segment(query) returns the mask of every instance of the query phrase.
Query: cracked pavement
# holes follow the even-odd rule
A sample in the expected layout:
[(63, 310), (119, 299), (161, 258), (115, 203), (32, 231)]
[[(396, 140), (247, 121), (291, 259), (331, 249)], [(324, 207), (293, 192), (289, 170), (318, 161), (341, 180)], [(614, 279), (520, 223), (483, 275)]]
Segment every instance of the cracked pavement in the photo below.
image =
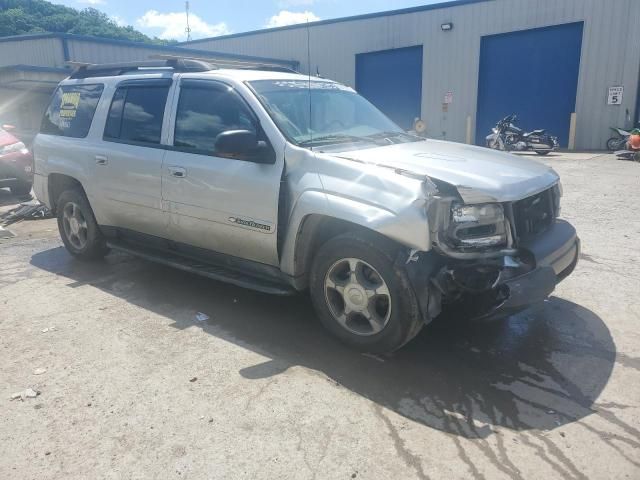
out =
[[(596, 478), (640, 478), (640, 305), (638, 289), (640, 282), (640, 218), (634, 212), (640, 198), (640, 164), (616, 160), (612, 155), (555, 154), (543, 159), (560, 173), (564, 185), (563, 216), (577, 226), (584, 252), (576, 270), (544, 304), (501, 322), (471, 324), (458, 319), (435, 322), (403, 349), (389, 357), (364, 356), (346, 349), (325, 333), (314, 316), (307, 296), (279, 298), (237, 288), (120, 254), (110, 254), (104, 262), (85, 264), (73, 260), (62, 247), (54, 220), (26, 221), (9, 227), (17, 237), (0, 240), (0, 478), (82, 479), (86, 478), (281, 479)], [(37, 398), (10, 401), (11, 395), (30, 387), (41, 393)], [(8, 192), (0, 189), (0, 209), (8, 209), (13, 201)], [(210, 316), (206, 323), (195, 320), (198, 311)]]

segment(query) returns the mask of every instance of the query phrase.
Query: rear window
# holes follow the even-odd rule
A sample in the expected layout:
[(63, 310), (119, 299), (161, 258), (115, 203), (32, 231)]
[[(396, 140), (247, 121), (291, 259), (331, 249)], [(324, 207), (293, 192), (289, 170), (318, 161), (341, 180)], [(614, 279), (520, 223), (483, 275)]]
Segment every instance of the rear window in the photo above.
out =
[(160, 85), (156, 86), (145, 84), (146, 85), (119, 87), (114, 95), (105, 126), (104, 139), (114, 141), (129, 143), (160, 144), (161, 132), (165, 105), (169, 89), (168, 85)]
[(41, 126), (40, 133), (78, 138), (82, 138), (87, 136), (99, 100), (103, 90), (103, 84), (95, 84), (93, 85), (71, 85), (61, 86), (57, 88), (45, 113)]

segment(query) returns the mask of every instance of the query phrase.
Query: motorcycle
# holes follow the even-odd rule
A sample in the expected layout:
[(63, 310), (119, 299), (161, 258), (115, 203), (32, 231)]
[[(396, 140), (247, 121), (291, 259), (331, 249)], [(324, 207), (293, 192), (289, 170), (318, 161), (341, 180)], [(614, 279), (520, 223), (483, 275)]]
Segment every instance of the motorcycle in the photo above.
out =
[(545, 155), (558, 148), (558, 141), (557, 137), (546, 134), (544, 129), (539, 129), (529, 132), (525, 132), (514, 124), (517, 119), (516, 115), (510, 115), (499, 121), (493, 129), (491, 134), (486, 137), (486, 147), (506, 151), (534, 151), (540, 155)]
[(628, 140), (631, 132), (620, 128), (610, 127), (611, 130), (615, 132), (618, 136), (609, 138), (606, 143), (607, 149), (610, 151), (615, 151), (623, 149)]

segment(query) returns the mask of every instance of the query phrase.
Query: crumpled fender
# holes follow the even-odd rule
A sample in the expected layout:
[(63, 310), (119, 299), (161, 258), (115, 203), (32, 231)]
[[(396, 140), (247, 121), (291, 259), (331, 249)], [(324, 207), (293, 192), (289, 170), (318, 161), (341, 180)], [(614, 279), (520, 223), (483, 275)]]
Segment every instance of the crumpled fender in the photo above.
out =
[[(302, 224), (309, 215), (321, 215), (352, 223), (379, 233), (404, 245), (408, 248), (425, 251), (430, 249), (431, 241), (425, 208), (418, 208), (412, 203), (407, 204), (401, 212), (394, 212), (378, 205), (373, 205), (352, 199), (316, 190), (303, 192), (297, 200), (290, 216), (286, 238), (283, 244), (281, 260), (281, 270), (288, 275), (295, 275), (295, 253), (296, 243)], [(424, 204), (424, 199), (415, 200)]]

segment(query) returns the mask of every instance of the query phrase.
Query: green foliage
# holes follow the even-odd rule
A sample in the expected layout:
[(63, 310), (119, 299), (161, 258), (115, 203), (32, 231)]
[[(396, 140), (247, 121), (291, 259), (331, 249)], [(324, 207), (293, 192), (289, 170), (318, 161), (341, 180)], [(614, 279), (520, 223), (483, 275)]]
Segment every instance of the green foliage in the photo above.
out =
[(172, 44), (177, 42), (163, 40), (156, 37), (151, 38), (136, 30), (131, 26), (120, 26), (104, 13), (94, 8), (87, 8), (80, 10), (60, 5), (53, 4), (44, 0), (0, 0), (0, 37), (5, 36), (45, 32), (68, 33), (158, 44)]

